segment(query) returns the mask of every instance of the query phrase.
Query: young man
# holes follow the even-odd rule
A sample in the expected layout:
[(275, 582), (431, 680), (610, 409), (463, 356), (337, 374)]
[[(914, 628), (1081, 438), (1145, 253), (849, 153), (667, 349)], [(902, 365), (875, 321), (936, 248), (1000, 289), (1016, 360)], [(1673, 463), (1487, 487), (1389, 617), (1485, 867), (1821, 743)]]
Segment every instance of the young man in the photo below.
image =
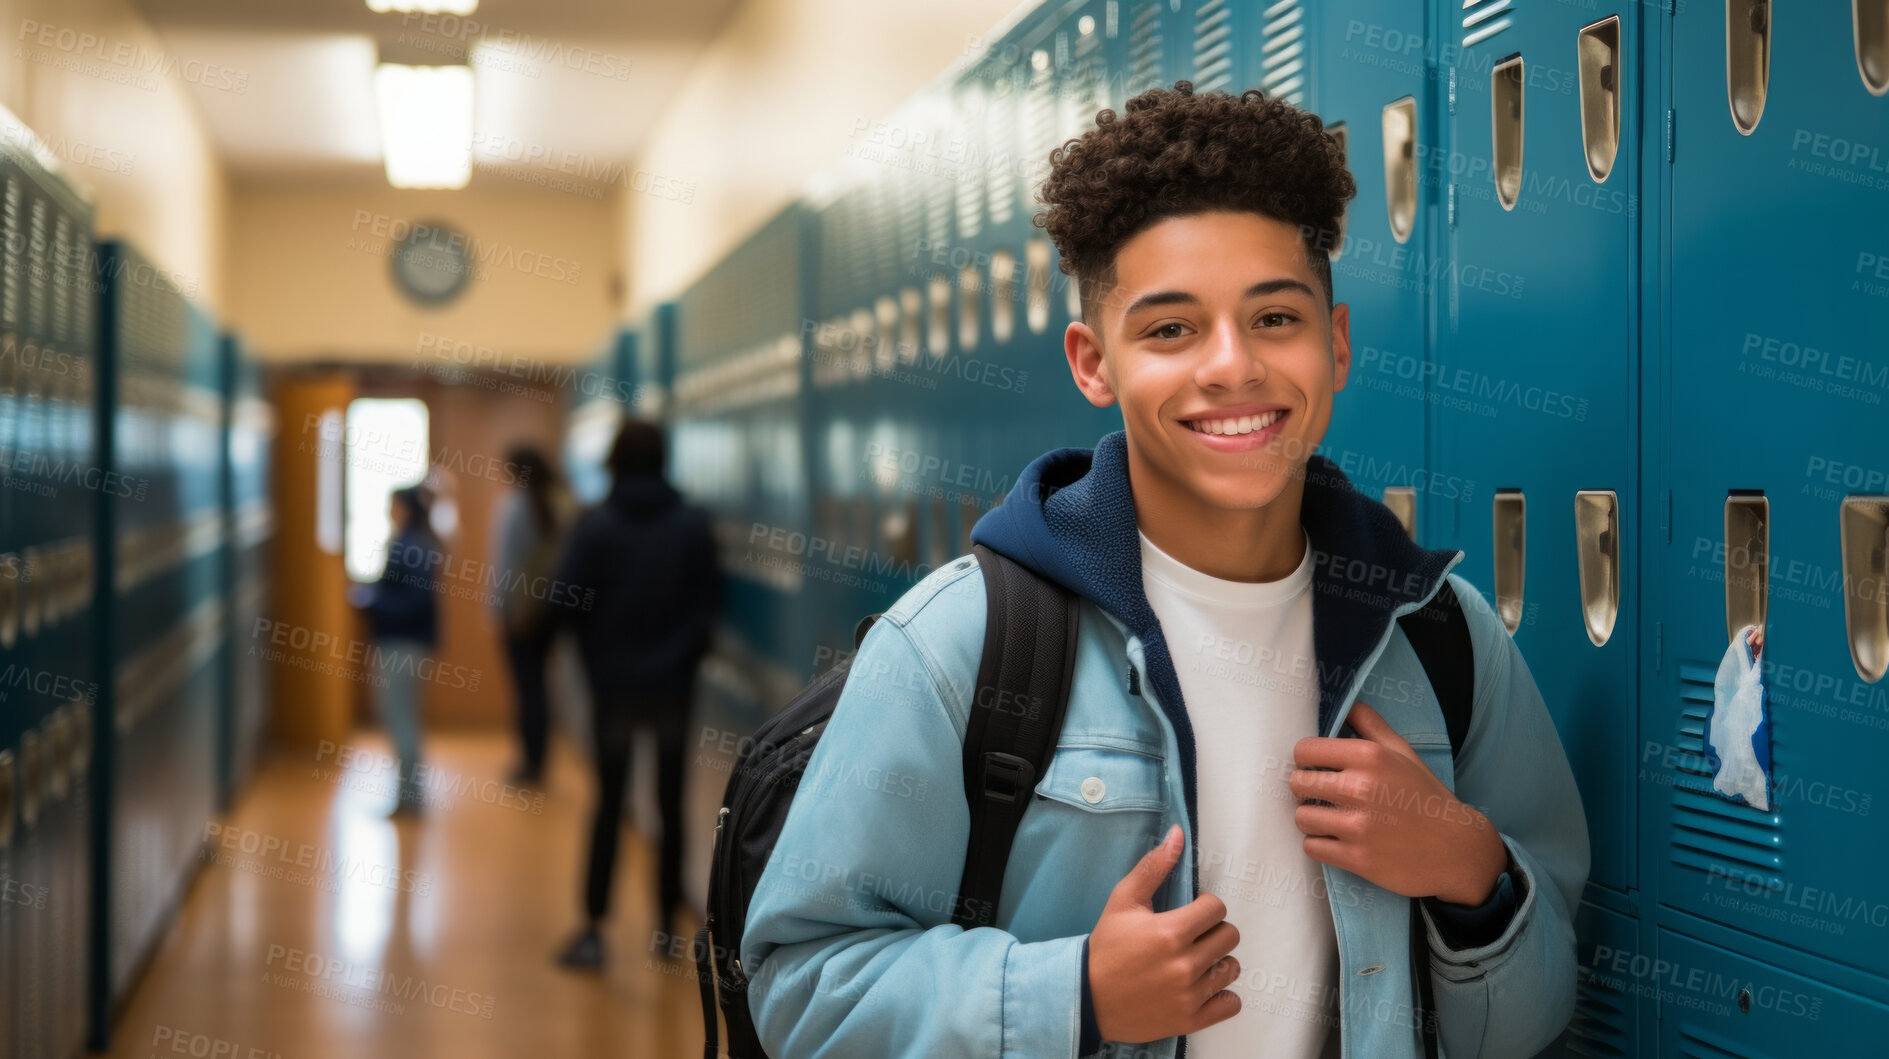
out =
[[(975, 561), (960, 558), (907, 592), (864, 641), (751, 905), (742, 952), (756, 1024), (775, 1059), (852, 1056), (1080, 1056), (1224, 1057), (1423, 1056), (1428, 1021), (1449, 1058), (1529, 1056), (1553, 1041), (1572, 1011), (1575, 975), (1572, 916), (1589, 865), (1584, 815), (1557, 735), (1518, 649), (1473, 587), (1448, 572), (1462, 554), (1418, 548), (1392, 514), (1315, 453), (1351, 364), (1347, 306), (1333, 304), (1327, 246), (1355, 186), (1318, 118), (1256, 93), (1195, 95), (1187, 84), (1143, 94), (1053, 157), (1044, 223), (1084, 290), (1083, 320), (1068, 326), (1064, 346), (1075, 383), (1092, 405), (1120, 405), (1124, 427), (1091, 450), (1060, 448), (1028, 465), (1007, 502), (979, 521), (972, 538), (1074, 591), (1083, 601), (1072, 691), (1057, 747), (1012, 847), (995, 927), (966, 931), (950, 922), (969, 829), (960, 755), (981, 652), (986, 597)], [(1448, 584), (1462, 606), (1474, 652), (1473, 713), (1454, 757), (1439, 701), (1396, 618), (1419, 609)]]

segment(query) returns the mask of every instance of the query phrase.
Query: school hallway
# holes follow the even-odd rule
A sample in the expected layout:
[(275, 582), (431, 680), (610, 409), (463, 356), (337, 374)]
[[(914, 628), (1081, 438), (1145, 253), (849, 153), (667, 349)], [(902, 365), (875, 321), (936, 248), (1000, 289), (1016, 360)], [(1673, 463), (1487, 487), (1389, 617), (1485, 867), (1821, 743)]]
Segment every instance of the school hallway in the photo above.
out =
[[(452, 732), (428, 738), (429, 808), (416, 819), (388, 820), (383, 814), (391, 793), (373, 773), (389, 750), (379, 732), (359, 731), (346, 767), (336, 767), (340, 751), (282, 752), (268, 760), (234, 810), (212, 826), (201, 871), (118, 1021), (111, 1056), (130, 1059), (176, 1054), (290, 1059), (411, 1057), (683, 1056), (700, 1053), (702, 1038), (693, 964), (686, 958), (664, 963), (653, 953), (652, 844), (634, 828), (625, 831), (609, 934), (610, 964), (602, 975), (565, 971), (552, 958), (575, 926), (592, 794), (588, 765), (565, 745), (555, 747), (541, 805), (503, 783), (511, 749), (503, 733)], [(679, 935), (700, 925), (692, 917), (677, 923)]]

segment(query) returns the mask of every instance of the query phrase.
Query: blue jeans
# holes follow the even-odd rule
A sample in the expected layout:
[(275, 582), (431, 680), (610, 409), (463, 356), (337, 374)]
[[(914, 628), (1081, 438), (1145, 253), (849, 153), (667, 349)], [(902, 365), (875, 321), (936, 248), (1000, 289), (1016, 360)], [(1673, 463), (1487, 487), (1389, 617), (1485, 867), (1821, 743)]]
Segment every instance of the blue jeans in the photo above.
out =
[(400, 764), (400, 801), (417, 804), (420, 800), (420, 787), (415, 778), (420, 754), (420, 665), (430, 657), (430, 646), (417, 641), (400, 639), (383, 639), (378, 645), (381, 656), (378, 675), (386, 682), (377, 695), (382, 722), (394, 744)]

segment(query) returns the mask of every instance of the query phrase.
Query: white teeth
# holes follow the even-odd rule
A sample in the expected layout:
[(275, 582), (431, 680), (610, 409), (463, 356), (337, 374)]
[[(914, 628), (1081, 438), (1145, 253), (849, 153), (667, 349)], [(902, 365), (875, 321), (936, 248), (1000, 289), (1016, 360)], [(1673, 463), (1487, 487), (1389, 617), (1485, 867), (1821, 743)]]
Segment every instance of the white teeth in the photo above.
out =
[(1190, 427), (1200, 432), (1219, 435), (1240, 435), (1264, 429), (1272, 424), (1283, 414), (1283, 410), (1274, 410), (1263, 414), (1224, 419), (1190, 421)]

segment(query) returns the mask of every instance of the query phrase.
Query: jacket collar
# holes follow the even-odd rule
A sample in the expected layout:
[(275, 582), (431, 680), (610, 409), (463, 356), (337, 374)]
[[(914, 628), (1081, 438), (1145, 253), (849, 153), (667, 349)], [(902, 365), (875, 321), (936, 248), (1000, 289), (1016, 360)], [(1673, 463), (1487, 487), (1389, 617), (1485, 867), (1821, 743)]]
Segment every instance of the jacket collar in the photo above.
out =
[(680, 502), (681, 494), (660, 475), (618, 477), (613, 483), (606, 502), (629, 518), (639, 519), (664, 510)]
[[(1143, 642), (1150, 679), (1178, 737), (1190, 804), (1193, 798), (1194, 741), (1170, 654), (1143, 588), (1140, 543), (1128, 473), (1125, 432), (1119, 430), (1102, 438), (1096, 449), (1060, 448), (1030, 462), (1002, 504), (979, 519), (970, 537), (1103, 608)], [(1413, 609), (1430, 599), (1461, 552), (1418, 547), (1385, 505), (1357, 491), (1337, 465), (1316, 453), (1307, 459), (1301, 519), (1314, 551), (1314, 647), (1319, 678), (1319, 731), (1329, 733), (1347, 693), (1399, 610)]]

